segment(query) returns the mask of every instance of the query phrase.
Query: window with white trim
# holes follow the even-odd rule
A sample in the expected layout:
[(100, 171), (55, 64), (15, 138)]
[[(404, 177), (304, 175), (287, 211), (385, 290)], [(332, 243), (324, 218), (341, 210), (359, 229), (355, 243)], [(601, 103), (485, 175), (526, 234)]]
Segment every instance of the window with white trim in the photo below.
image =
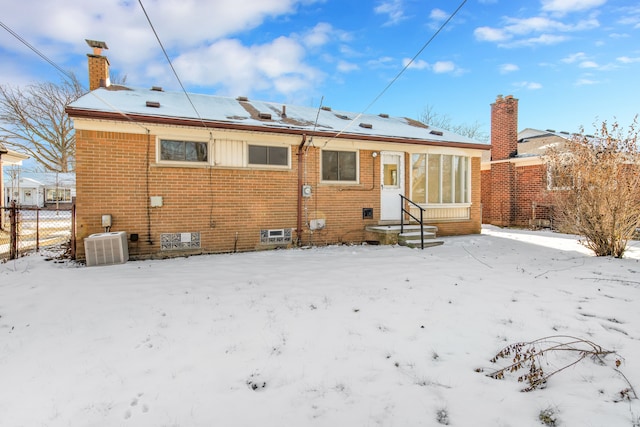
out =
[(269, 146), (248, 144), (248, 164), (251, 165), (285, 166), (289, 166), (289, 147)]
[(436, 154), (413, 154), (411, 160), (412, 170), (411, 183), (412, 193), (411, 197), (414, 202), (422, 204), (465, 204), (470, 203), (470, 158), (463, 156)]
[(322, 150), (322, 180), (325, 181), (350, 182), (357, 182), (357, 169), (358, 171), (357, 155), (357, 151), (342, 151)]
[(207, 163), (209, 159), (208, 156), (208, 142), (203, 142), (161, 139), (160, 142), (160, 152), (159, 157), (161, 161), (192, 162)]

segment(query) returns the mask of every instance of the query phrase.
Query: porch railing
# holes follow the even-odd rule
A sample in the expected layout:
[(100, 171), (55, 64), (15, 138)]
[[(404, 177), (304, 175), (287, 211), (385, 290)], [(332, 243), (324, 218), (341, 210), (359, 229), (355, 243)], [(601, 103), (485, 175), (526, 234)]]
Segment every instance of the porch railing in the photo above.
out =
[[(402, 234), (404, 231), (404, 223), (405, 213), (408, 215), (420, 224), (421, 249), (424, 249), (424, 213), (426, 210), (411, 200), (400, 194), (401, 202), (401, 216), (400, 233)], [(405, 208), (406, 203), (413, 206), (419, 210), (419, 218), (412, 214), (409, 209)]]

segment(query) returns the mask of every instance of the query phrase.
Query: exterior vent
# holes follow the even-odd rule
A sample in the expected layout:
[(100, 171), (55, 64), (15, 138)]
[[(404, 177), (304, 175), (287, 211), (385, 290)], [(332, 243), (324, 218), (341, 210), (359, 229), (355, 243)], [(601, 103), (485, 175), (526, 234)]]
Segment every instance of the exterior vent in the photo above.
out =
[(360, 123), (359, 126), (366, 129), (372, 129), (372, 124), (366, 123)]
[(389, 118), (389, 115), (385, 113), (381, 113), (378, 115), (382, 118)]
[(283, 229), (264, 229), (260, 231), (260, 244), (281, 245), (286, 245), (292, 242), (292, 228), (285, 228)]
[(337, 114), (336, 113), (336, 117), (337, 117), (344, 120), (349, 120), (349, 117), (345, 115)]
[(109, 265), (125, 263), (129, 258), (127, 239), (127, 233), (122, 231), (120, 232), (110, 232), (93, 234), (84, 239), (86, 263), (87, 266)]
[(163, 88), (159, 86), (152, 86), (151, 90), (153, 91), (162, 92), (163, 92)]
[(550, 132), (555, 133), (556, 131), (552, 129), (546, 129), (547, 132)]
[(432, 130), (431, 129), (430, 134), (439, 136), (443, 136), (443, 132), (442, 131)]
[(241, 102), (245, 102), (249, 101), (248, 97), (244, 96), (238, 96), (236, 99), (236, 100)]
[(270, 113), (259, 113), (259, 118), (262, 119), (267, 120), (271, 120), (272, 117)]
[(328, 111), (332, 111), (332, 108), (328, 106), (323, 106), (322, 105), (321, 110)]
[(146, 101), (146, 105), (147, 107), (158, 108), (160, 107), (160, 102), (154, 101)]

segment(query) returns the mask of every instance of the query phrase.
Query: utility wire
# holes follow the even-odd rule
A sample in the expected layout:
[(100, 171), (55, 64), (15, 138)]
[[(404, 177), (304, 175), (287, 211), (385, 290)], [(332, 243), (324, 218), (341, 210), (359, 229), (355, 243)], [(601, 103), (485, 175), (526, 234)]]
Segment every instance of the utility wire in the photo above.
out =
[(154, 34), (173, 73), (181, 87), (181, 88), (199, 119), (205, 128), (207, 128), (207, 126), (186, 90), (178, 74), (173, 65), (161, 40), (142, 2), (142, 0), (138, 0), (139, 4)]
[(335, 135), (327, 140), (324, 145), (326, 145), (330, 141), (336, 138), (346, 131), (354, 122), (371, 108), (389, 89), (413, 63), (448, 24), (462, 8), (466, 4), (467, 0), (463, 0), (456, 9), (441, 25), (437, 30), (426, 42), (421, 48), (400, 71), (387, 85), (366, 107), (366, 108), (359, 113), (339, 132)]
[[(84, 90), (88, 90), (85, 86), (81, 84), (73, 74), (65, 70), (32, 45), (17, 33), (5, 24), (0, 21), (0, 26), (44, 60), (52, 66), (68, 79), (71, 84), (75, 84), (78, 83)], [(111, 104), (107, 101), (96, 94), (95, 91), (90, 91), (91, 94), (114, 111), (123, 116), (124, 118), (148, 131), (148, 129), (130, 117), (124, 112)]]

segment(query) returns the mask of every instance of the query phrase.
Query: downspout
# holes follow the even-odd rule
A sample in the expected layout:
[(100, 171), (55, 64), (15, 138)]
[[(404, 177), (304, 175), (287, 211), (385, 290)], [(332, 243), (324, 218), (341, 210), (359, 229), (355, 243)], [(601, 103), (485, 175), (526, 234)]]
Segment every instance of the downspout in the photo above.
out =
[(297, 191), (298, 195), (297, 212), (297, 217), (296, 246), (301, 246), (302, 224), (302, 196), (303, 174), (304, 147), (306, 142), (306, 134), (303, 134), (301, 143), (299, 144), (297, 156), (298, 156), (298, 182)]

